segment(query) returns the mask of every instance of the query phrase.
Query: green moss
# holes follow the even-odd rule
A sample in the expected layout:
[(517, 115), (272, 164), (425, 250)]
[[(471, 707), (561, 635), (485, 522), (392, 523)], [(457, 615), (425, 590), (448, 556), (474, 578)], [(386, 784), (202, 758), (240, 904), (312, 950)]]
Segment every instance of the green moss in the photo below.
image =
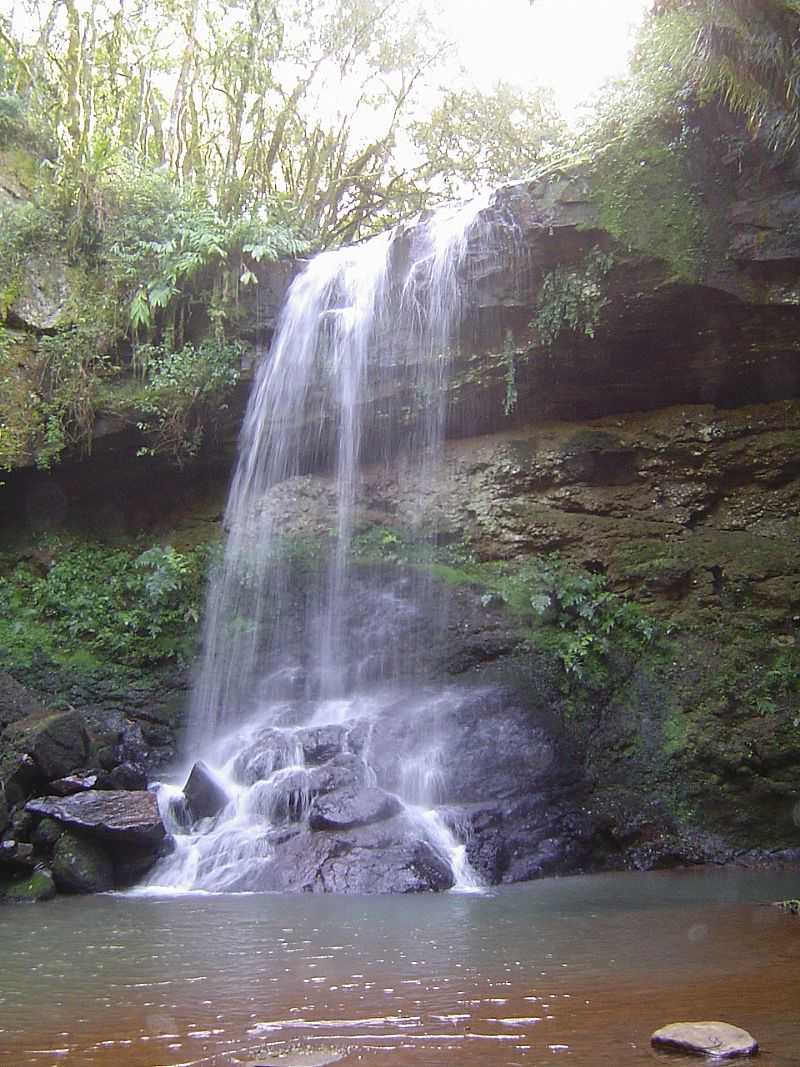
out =
[(667, 758), (685, 750), (690, 733), (690, 723), (685, 714), (674, 711), (665, 718), (663, 725), (663, 753)]
[(671, 266), (677, 280), (696, 281), (703, 279), (706, 264), (710, 227), (704, 200), (692, 174), (689, 145), (685, 138), (668, 139), (669, 133), (656, 127), (634, 126), (606, 147), (595, 163), (592, 190), (599, 207), (599, 223), (628, 247), (667, 261)]
[(7, 901), (33, 903), (48, 900), (55, 896), (56, 891), (52, 877), (47, 871), (34, 871), (28, 878), (17, 878), (0, 887), (0, 896)]

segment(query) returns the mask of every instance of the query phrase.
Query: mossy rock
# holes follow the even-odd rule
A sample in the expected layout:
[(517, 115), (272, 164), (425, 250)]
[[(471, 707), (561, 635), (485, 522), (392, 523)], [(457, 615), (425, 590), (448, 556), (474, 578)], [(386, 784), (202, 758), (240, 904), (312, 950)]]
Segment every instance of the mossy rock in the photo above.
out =
[(32, 903), (52, 899), (56, 894), (56, 887), (52, 876), (48, 870), (36, 870), (28, 878), (18, 878), (0, 887), (0, 898), (9, 902), (28, 902)]
[(41, 819), (32, 834), (32, 840), (37, 850), (47, 856), (50, 856), (56, 844), (64, 832), (64, 827), (54, 819), (45, 817)]
[(71, 831), (65, 831), (56, 843), (53, 856), (53, 878), (59, 891), (67, 893), (87, 893), (102, 892), (113, 888), (114, 882), (113, 864), (111, 858), (104, 848), (97, 843)]

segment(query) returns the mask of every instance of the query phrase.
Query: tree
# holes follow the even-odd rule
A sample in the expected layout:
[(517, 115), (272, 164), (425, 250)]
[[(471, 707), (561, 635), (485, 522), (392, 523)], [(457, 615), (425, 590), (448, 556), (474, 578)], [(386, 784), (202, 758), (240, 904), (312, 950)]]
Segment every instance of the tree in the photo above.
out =
[(540, 166), (551, 150), (565, 139), (566, 127), (556, 109), (550, 92), (545, 90), (528, 91), (501, 81), (488, 93), (472, 88), (453, 89), (445, 92), (440, 102), (427, 120), (415, 124), (413, 134), (416, 147), (426, 160), (423, 170), (428, 180), (448, 195), (461, 195), (494, 185), (514, 177), (524, 177)]
[[(663, 20), (667, 32), (678, 45), (674, 54), (688, 87), (701, 96), (718, 95), (731, 110), (744, 116), (751, 127), (763, 134), (775, 149), (785, 152), (795, 147), (800, 139), (800, 0), (658, 0), (653, 9), (656, 25)], [(677, 39), (681, 35), (684, 43), (683, 49)]]

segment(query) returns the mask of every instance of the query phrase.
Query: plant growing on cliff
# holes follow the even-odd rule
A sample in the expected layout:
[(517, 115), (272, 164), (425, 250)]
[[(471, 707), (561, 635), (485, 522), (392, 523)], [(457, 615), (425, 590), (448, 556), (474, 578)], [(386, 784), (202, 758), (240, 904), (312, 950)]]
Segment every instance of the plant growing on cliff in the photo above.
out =
[(658, 0), (654, 9), (655, 16), (640, 50), (646, 56), (647, 48), (670, 47), (674, 73), (684, 81), (683, 90), (694, 94), (701, 100), (717, 96), (733, 111), (744, 116), (751, 129), (761, 134), (774, 149), (786, 153), (796, 146), (800, 138), (800, 5), (797, 0)]
[(167, 454), (180, 463), (189, 457), (195, 456), (203, 443), (208, 420), (224, 409), (226, 395), (239, 379), (242, 350), (238, 343), (220, 344), (207, 339), (198, 346), (186, 345), (178, 352), (165, 352), (161, 349), (149, 347), (144, 368), (145, 386), (137, 405), (144, 417), (137, 425), (150, 441), (139, 452), (146, 455)]
[(605, 279), (614, 264), (613, 256), (595, 247), (578, 267), (559, 266), (545, 275), (538, 295), (538, 309), (534, 324), (543, 345), (552, 345), (562, 333), (594, 338), (602, 310), (606, 304)]
[(79, 543), (69, 547), (53, 544), (48, 551), (56, 557), (43, 576), (22, 563), (0, 581), (0, 643), (7, 661), (27, 662), (38, 651), (56, 658), (74, 658), (78, 651), (102, 661), (137, 666), (184, 658), (190, 654), (200, 614), (209, 554), (208, 545), (185, 551), (157, 544), (141, 552), (113, 548), (97, 543)]

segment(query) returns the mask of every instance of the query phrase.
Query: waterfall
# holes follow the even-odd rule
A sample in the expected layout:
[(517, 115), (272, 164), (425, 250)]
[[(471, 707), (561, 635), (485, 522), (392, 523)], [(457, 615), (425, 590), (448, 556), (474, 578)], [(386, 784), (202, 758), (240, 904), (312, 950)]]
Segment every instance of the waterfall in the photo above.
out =
[[(424, 222), (382, 234), (358, 245), (322, 253), (309, 262), (289, 290), (270, 355), (260, 367), (241, 434), (239, 458), (226, 511), (224, 555), (212, 579), (205, 618), (202, 660), (191, 706), (189, 744), (193, 754), (203, 756), (226, 803), (212, 815), (193, 819), (178, 791), (163, 786), (159, 800), (177, 846), (151, 875), (150, 884), (162, 888), (220, 890), (274, 887), (277, 849), (312, 829), (347, 829), (362, 850), (371, 847), (361, 827), (384, 823), (394, 827), (391, 847), (414, 872), (445, 866), (448, 877), (437, 885), (476, 886), (457, 831), (458, 817), (441, 804), (437, 785), (446, 739), (430, 740), (462, 698), (455, 689), (415, 690), (413, 659), (426, 642), (425, 623), (436, 613), (424, 575), (370, 576), (353, 567), (353, 552), (360, 465), (366, 450), (398, 448), (424, 473), (436, 462), (444, 431), (448, 366), (459, 341), (463, 306), (470, 285), (468, 247), (479, 247), (488, 225), (481, 213), (486, 201), (436, 211)], [(295, 544), (285, 533), (286, 490), (299, 475), (318, 466), (335, 474), (334, 522), (321, 559), (312, 559), (313, 578), (299, 583)], [(396, 767), (388, 767), (376, 740), (393, 720), (409, 724)], [(388, 398), (383, 432), (367, 397)], [(433, 535), (429, 523), (419, 536)]]

